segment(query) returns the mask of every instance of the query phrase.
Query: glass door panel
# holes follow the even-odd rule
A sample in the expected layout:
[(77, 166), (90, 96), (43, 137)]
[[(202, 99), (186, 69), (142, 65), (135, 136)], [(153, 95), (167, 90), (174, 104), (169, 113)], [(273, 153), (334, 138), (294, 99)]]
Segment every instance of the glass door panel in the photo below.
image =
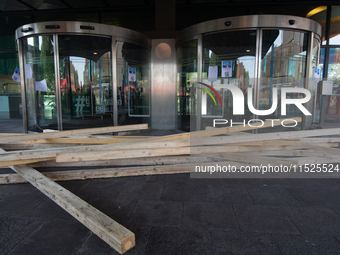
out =
[[(211, 34), (203, 36), (203, 63), (202, 82), (214, 88), (218, 94), (222, 102), (222, 107), (216, 94), (214, 95), (209, 87), (201, 87), (202, 93), (202, 117), (207, 120), (202, 119), (202, 127), (211, 126), (212, 121), (206, 118), (219, 118), (228, 119), (228, 126), (232, 120), (234, 122), (242, 122), (251, 118), (252, 114), (249, 110), (246, 103), (247, 100), (246, 95), (248, 90), (254, 88), (255, 68), (256, 44), (256, 30), (243, 30), (239, 31), (235, 31)], [(244, 114), (235, 116), (233, 106), (233, 96), (230, 90), (222, 88), (221, 84), (226, 85), (231, 85), (236, 87), (243, 92), (244, 98)]]
[(190, 131), (190, 126), (194, 131), (195, 127), (195, 122), (190, 119), (197, 115), (197, 111), (196, 104), (197, 96), (195, 90), (195, 85), (197, 81), (197, 40), (193, 40), (183, 44), (177, 48), (177, 122), (176, 124), (178, 129), (186, 131)]
[[(282, 115), (281, 102), (281, 88), (291, 87), (304, 88), (306, 76), (306, 67), (307, 57), (306, 57), (308, 41), (308, 34), (296, 31), (274, 30), (263, 30), (263, 37), (261, 63), (261, 75), (259, 92), (259, 110), (267, 110), (271, 108), (273, 103), (273, 94), (274, 88), (277, 89), (277, 108), (271, 115), (259, 116), (262, 119), (282, 119), (294, 117), (302, 117), (302, 112), (294, 104), (288, 104), (286, 107), (286, 115)], [(287, 98), (292, 99), (303, 98), (306, 96), (301, 93), (287, 93)], [(301, 122), (297, 126), (301, 128)], [(276, 129), (270, 129), (274, 131)]]
[(333, 87), (332, 88), (332, 95), (322, 96), (325, 101), (324, 122), (329, 123), (339, 123), (340, 117), (340, 48), (330, 48), (329, 53), (328, 71), (327, 76), (327, 80), (331, 82)]
[(113, 125), (113, 105), (111, 69), (111, 39), (102, 37), (73, 35), (58, 35), (59, 45), (59, 52), (61, 93), (63, 129), (73, 129), (91, 127), (108, 126)]
[(24, 55), (25, 81), (27, 104), (28, 131), (39, 132), (43, 131), (43, 129), (58, 129), (57, 122), (56, 92), (55, 79), (54, 52), (53, 35), (48, 36), (40, 36), (30, 37), (23, 39)]
[(118, 124), (120, 125), (144, 123), (150, 123), (150, 94), (151, 90), (150, 83), (150, 51), (140, 46), (124, 42), (118, 42), (117, 51), (117, 75), (118, 84), (117, 88), (118, 116)]

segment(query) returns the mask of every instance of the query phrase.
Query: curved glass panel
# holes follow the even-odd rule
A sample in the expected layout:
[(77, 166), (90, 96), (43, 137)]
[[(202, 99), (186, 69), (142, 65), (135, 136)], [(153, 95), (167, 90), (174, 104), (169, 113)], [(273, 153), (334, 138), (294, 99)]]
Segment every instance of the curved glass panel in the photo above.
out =
[(63, 130), (91, 127), (109, 126), (113, 124), (113, 107), (111, 64), (111, 38), (77, 35), (58, 35), (59, 51), (59, 61), (60, 75), (61, 97), (63, 125)]
[(150, 83), (150, 61), (151, 55), (149, 50), (140, 46), (124, 42), (118, 42), (117, 49), (117, 82), (118, 122), (119, 125), (146, 123), (150, 124), (150, 94), (151, 90)]
[(56, 129), (57, 125), (56, 94), (55, 76), (54, 55), (54, 49), (53, 36), (36, 36), (23, 39), (24, 57), (25, 79), (27, 106), (28, 131), (40, 132), (44, 129)]
[[(195, 83), (197, 80), (197, 40), (193, 40), (183, 44), (177, 48), (177, 121), (176, 125), (178, 129), (188, 131), (190, 131), (190, 115), (196, 115), (196, 93), (191, 93), (195, 88)], [(193, 124), (193, 120), (191, 124)]]
[(333, 6), (331, 11), (330, 34), (329, 45), (340, 45), (340, 6)]
[[(304, 88), (306, 80), (307, 47), (308, 43), (308, 34), (303, 32), (295, 31), (278, 30), (263, 30), (263, 38), (261, 62), (261, 75), (259, 92), (259, 110), (267, 110), (271, 108), (275, 100), (277, 100), (277, 108), (269, 115), (259, 117), (262, 119), (282, 119), (294, 117), (302, 117), (302, 112), (293, 104), (286, 105), (286, 114), (284, 114), (281, 108), (281, 92), (283, 88)], [(292, 99), (303, 98), (305, 95), (298, 93), (287, 93), (287, 98)], [(273, 90), (277, 89), (277, 98), (274, 98)], [(297, 125), (301, 128), (301, 122)]]
[(331, 90), (332, 92), (326, 96), (324, 96), (325, 105), (324, 109), (325, 115), (324, 121), (330, 123), (339, 123), (340, 117), (340, 48), (329, 48), (329, 58), (328, 69), (327, 80), (331, 82), (332, 86)]
[[(200, 88), (202, 95), (202, 129), (206, 126), (212, 126), (212, 119), (222, 118), (228, 120), (228, 125), (242, 124), (244, 120), (246, 121), (252, 117), (252, 113), (248, 109), (245, 96), (247, 91), (254, 88), (255, 68), (256, 44), (256, 30), (240, 30), (220, 33), (216, 33), (203, 36), (203, 62), (202, 83), (204, 83)], [(234, 87), (243, 94), (243, 102), (244, 109), (240, 115), (236, 116), (234, 106), (234, 100), (242, 100), (230, 89), (225, 88), (225, 85)], [(208, 85), (215, 89), (221, 100), (222, 106), (218, 98), (206, 85)]]

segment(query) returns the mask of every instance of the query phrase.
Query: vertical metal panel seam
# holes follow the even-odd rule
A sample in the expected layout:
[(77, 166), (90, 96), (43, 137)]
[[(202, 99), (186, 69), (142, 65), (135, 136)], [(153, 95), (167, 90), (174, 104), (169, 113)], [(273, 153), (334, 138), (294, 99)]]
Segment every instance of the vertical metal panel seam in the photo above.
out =
[(111, 50), (112, 54), (111, 58), (112, 66), (112, 86), (113, 86), (112, 90), (113, 94), (112, 92), (113, 102), (112, 100), (113, 106), (113, 124), (114, 126), (118, 126), (118, 120), (117, 93), (117, 54), (116, 56), (117, 50), (117, 42), (115, 38), (113, 36), (111, 39)]
[(58, 34), (53, 34), (54, 48), (54, 55), (55, 75), (55, 82), (56, 92), (55, 90), (56, 96), (57, 114), (57, 118), (58, 130), (63, 130), (62, 108), (61, 96), (60, 77), (59, 57), (59, 51)]
[(23, 51), (23, 44), (22, 39), (18, 39), (17, 44), (18, 42), (18, 51), (19, 63), (20, 73), (21, 93), (21, 103), (22, 107), (23, 127), (23, 133), (28, 133), (28, 128), (27, 109), (26, 89), (25, 82), (25, 76)]
[[(311, 56), (313, 49), (314, 32), (310, 32), (309, 34), (308, 32), (308, 40), (307, 53), (306, 58), (307, 56), (306, 63), (305, 80), (304, 87), (305, 89), (310, 90), (310, 86), (311, 72), (312, 65), (311, 64), (311, 60), (312, 60)], [(307, 129), (307, 118), (303, 113), (302, 117), (301, 128), (302, 130)]]
[[(197, 62), (198, 60), (197, 69), (197, 82), (201, 82), (202, 81), (203, 63), (203, 38), (202, 34), (199, 34), (197, 44)], [(197, 95), (197, 99), (196, 124), (196, 130), (200, 130), (201, 128), (201, 107), (202, 97), (201, 90), (196, 90)]]
[[(255, 64), (255, 78), (254, 82), (253, 105), (257, 108), (255, 109), (259, 109), (259, 98), (260, 92), (261, 66), (262, 46), (263, 28), (259, 28), (255, 31), (257, 31), (256, 41), (256, 45)], [(252, 133), (258, 133), (258, 129), (254, 129)], [(254, 114), (253, 118), (257, 120), (258, 116)]]

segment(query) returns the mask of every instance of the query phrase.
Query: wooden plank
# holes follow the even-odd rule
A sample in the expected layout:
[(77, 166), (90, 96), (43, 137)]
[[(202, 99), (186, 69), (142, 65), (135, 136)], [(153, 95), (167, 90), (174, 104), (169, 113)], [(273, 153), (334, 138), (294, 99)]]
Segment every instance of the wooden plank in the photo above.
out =
[(244, 142), (236, 143), (228, 144), (228, 143), (224, 145), (233, 146), (271, 146), (275, 146), (292, 145), (292, 146), (297, 145), (295, 146), (301, 145), (301, 140), (297, 139), (295, 139), (290, 140), (268, 140), (262, 141)]
[(55, 162), (55, 160), (51, 161), (47, 161), (30, 164), (31, 167), (64, 167), (99, 167), (104, 166), (109, 167), (116, 166), (114, 167), (123, 166), (137, 166), (135, 165), (144, 166), (166, 165), (173, 164), (185, 164), (189, 163), (193, 160), (196, 162), (202, 162), (214, 160), (214, 157), (190, 156), (181, 155), (179, 156), (163, 156), (155, 157), (137, 158), (133, 158), (128, 160), (124, 159), (103, 160), (93, 161), (88, 161), (66, 162)]
[(265, 128), (275, 126), (281, 125), (281, 121), (285, 121), (285, 124), (289, 124), (302, 121), (302, 117), (296, 117), (294, 118), (286, 119), (282, 120), (270, 121), (264, 122), (263, 126), (259, 127), (253, 127), (248, 125), (244, 126), (243, 125), (231, 127), (223, 128), (218, 128), (210, 130), (199, 131), (195, 132), (192, 133), (191, 138), (200, 138), (208, 136), (212, 136), (230, 133), (235, 132), (240, 132), (250, 130)]
[(113, 151), (93, 152), (87, 153), (89, 152), (81, 153), (66, 153), (68, 154), (62, 153), (56, 155), (56, 162), (64, 162), (83, 161), (109, 159), (119, 159), (138, 158), (173, 155), (190, 155), (190, 147), (181, 147), (179, 148), (167, 148), (153, 149), (135, 150)]
[(324, 153), (326, 155), (335, 155), (340, 156), (340, 150), (336, 148), (329, 148), (317, 145), (317, 144), (304, 143), (303, 145), (307, 148), (311, 150), (315, 151), (321, 154), (322, 153)]
[(37, 143), (42, 144), (49, 143), (70, 144), (111, 144), (123, 142), (142, 140), (139, 138), (90, 138), (50, 138), (46, 139), (43, 139), (27, 141), (21, 142), (24, 143)]
[(241, 136), (229, 136), (215, 137), (196, 139), (191, 139), (191, 146), (210, 145), (214, 145), (230, 143), (248, 142), (257, 141), (273, 140), (288, 139), (299, 139), (305, 137), (319, 136), (328, 135), (340, 135), (340, 128), (334, 128), (332, 129), (315, 130), (301, 131), (281, 132), (271, 133), (257, 134), (253, 134)]
[(305, 143), (310, 143), (314, 144), (319, 143), (340, 143), (340, 137), (323, 137), (321, 138), (302, 138), (301, 141)]
[[(108, 168), (102, 169), (76, 170), (60, 171), (46, 172), (42, 173), (47, 177), (54, 181), (79, 180), (91, 179), (100, 178), (107, 178), (120, 177), (131, 176), (165, 174), (187, 173), (190, 172), (190, 164), (182, 164), (180, 165), (166, 165), (135, 167)], [(2, 174), (0, 177), (0, 184), (23, 183), (28, 182), (18, 174)]]
[[(312, 157), (330, 157), (330, 155), (325, 153), (321, 153), (317, 151), (310, 150), (304, 149), (306, 150), (298, 150), (272, 151), (251, 152), (248, 152), (244, 155), (248, 155), (249, 153), (254, 154), (265, 156), (285, 157), (301, 157), (305, 156)], [(331, 155), (331, 157), (338, 157), (335, 155)]]
[[(131, 176), (150, 175), (170, 174), (185, 173), (189, 173), (191, 164), (187, 162), (186, 164), (149, 166), (128, 167), (114, 168), (105, 168), (82, 170), (52, 171), (54, 172), (43, 172), (44, 175), (54, 181), (82, 180), (88, 179), (103, 178), (110, 178)], [(0, 184), (4, 184), (23, 183), (28, 182), (18, 174), (0, 174)], [(202, 163), (213, 164), (217, 162), (221, 164), (229, 164), (238, 167), (250, 164), (241, 164), (238, 162), (231, 161), (225, 162), (215, 161), (202, 161)], [(210, 158), (205, 158), (207, 160)]]
[(20, 165), (33, 163), (45, 161), (53, 160), (56, 158), (54, 157), (48, 157), (50, 158), (43, 157), (45, 158), (29, 159), (25, 159), (10, 161), (0, 161), (0, 167), (7, 167), (13, 165)]
[(46, 149), (59, 148), (59, 149), (67, 147), (74, 147), (82, 145), (80, 144), (50, 144), (46, 143), (42, 144), (30, 143), (3, 143), (5, 144), (0, 144), (0, 148), (2, 148), (7, 151), (10, 150), (10, 151), (17, 150), (15, 151), (30, 150), (37, 150)]
[(103, 151), (93, 152), (71, 153), (63, 153), (57, 154), (56, 158), (56, 162), (70, 162), (98, 160), (119, 159), (125, 159), (145, 157), (163, 156), (172, 155), (186, 155), (190, 154), (193, 155), (198, 154), (203, 156), (208, 153), (217, 152), (215, 153), (228, 152), (257, 151), (264, 150), (275, 150), (292, 148), (295, 149), (300, 148), (297, 146), (199, 146), (197, 147), (183, 147), (177, 148), (155, 149), (134, 150), (116, 151)]
[[(129, 138), (138, 140), (140, 139), (144, 139), (159, 138), (159, 136), (124, 136), (116, 135), (112, 136), (108, 135), (90, 135), (89, 139), (90, 138), (96, 138), (105, 139), (103, 138), (108, 139), (121, 139), (119, 138), (127, 139), (131, 139)], [(72, 138), (71, 136), (70, 138)]]
[[(135, 238), (134, 233), (124, 227), (78, 197), (69, 191), (37, 171), (35, 169), (25, 165), (18, 166), (11, 166), (12, 169), (51, 199), (74, 217), (121, 254), (132, 248), (135, 244)], [(1, 148), (0, 152), (4, 152)]]
[(336, 143), (317, 143), (318, 146), (332, 148), (330, 147), (338, 148), (339, 147), (339, 143), (335, 142)]
[[(63, 148), (57, 148), (37, 150), (8, 152), (4, 154), (0, 154), (0, 162), (7, 161), (7, 164), (11, 165), (17, 165), (19, 160), (27, 159), (31, 159), (48, 158), (54, 157), (58, 154), (90, 152), (105, 151), (115, 151), (128, 150), (148, 148), (172, 148), (188, 146), (190, 145), (190, 140), (181, 140), (179, 141), (167, 141), (144, 143), (128, 143), (103, 145), (83, 146)], [(177, 153), (172, 155), (178, 155)]]
[(95, 161), (89, 161), (67, 162), (55, 162), (55, 160), (51, 161), (39, 162), (30, 164), (31, 167), (92, 167), (109, 166), (107, 167), (114, 166), (134, 166), (138, 165), (143, 166), (151, 165), (149, 166), (158, 165), (179, 164), (183, 164), (190, 163), (190, 156), (169, 156), (165, 157), (161, 156), (160, 157), (134, 158), (128, 160), (124, 159), (103, 160)]
[(0, 137), (14, 136), (19, 135), (24, 135), (21, 133), (0, 133)]
[[(165, 136), (158, 138), (148, 139), (144, 140), (140, 140), (139, 142), (150, 141), (161, 141), (170, 140), (185, 139), (196, 138), (200, 138), (225, 134), (243, 131), (256, 129), (274, 126), (281, 125), (282, 120), (278, 120), (280, 121), (271, 121), (265, 122), (265, 123), (262, 127), (238, 126), (222, 128), (218, 128), (211, 130), (206, 130), (198, 131), (187, 133), (173, 135)], [(294, 123), (296, 123), (293, 121), (288, 121), (293, 119), (294, 120), (298, 122), (302, 122), (300, 117), (295, 117), (297, 118), (289, 118), (291, 119), (285, 121), (285, 124)]]
[(222, 153), (218, 153), (214, 154), (216, 158), (220, 158), (226, 160), (232, 160), (238, 162), (242, 162), (252, 164), (266, 164), (279, 165), (288, 166), (292, 164), (296, 164), (299, 162), (296, 160), (291, 158), (287, 159), (279, 158), (269, 157), (258, 155), (247, 154), (239, 153), (226, 153), (220, 154)]
[(76, 135), (84, 135), (93, 134), (106, 133), (124, 131), (139, 130), (148, 129), (148, 124), (138, 124), (136, 125), (114, 126), (97, 128), (85, 129), (71, 130), (55, 132), (43, 133), (29, 134), (19, 135), (15, 135), (4, 137), (0, 137), (0, 143), (6, 143), (26, 141), (33, 140), (44, 139), (55, 138), (66, 137)]
[(340, 163), (340, 157), (305, 157), (298, 159), (298, 165), (311, 164), (323, 164), (336, 163)]

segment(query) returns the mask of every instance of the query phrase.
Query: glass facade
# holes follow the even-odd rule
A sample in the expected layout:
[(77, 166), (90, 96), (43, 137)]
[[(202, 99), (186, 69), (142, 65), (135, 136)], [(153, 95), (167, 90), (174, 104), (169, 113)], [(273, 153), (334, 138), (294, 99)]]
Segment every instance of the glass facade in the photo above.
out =
[[(183, 37), (195, 36), (193, 31), (202, 31), (197, 40), (179, 43), (177, 54), (178, 78), (178, 89), (177, 94), (180, 99), (186, 86), (190, 86), (190, 97), (191, 103), (186, 105), (190, 106), (190, 111), (180, 103), (178, 109), (178, 115), (182, 118), (177, 120), (177, 127), (185, 131), (185, 127), (182, 123), (183, 115), (191, 119), (191, 130), (201, 130), (215, 125), (216, 119), (228, 126), (242, 125), (260, 125), (265, 121), (283, 119), (301, 118), (300, 122), (296, 123), (293, 129), (304, 129), (310, 127), (314, 121), (320, 119), (320, 112), (316, 110), (317, 98), (317, 81), (315, 74), (318, 70), (319, 61), (321, 28), (318, 33), (310, 31), (308, 26), (303, 29), (290, 29), (285, 20), (273, 15), (254, 16), (237, 17), (229, 22), (218, 20), (203, 23), (189, 28), (182, 32)], [(286, 129), (284, 125), (276, 127), (262, 130), (258, 132), (275, 132)], [(225, 27), (235, 23), (239, 27), (232, 27), (229, 32)], [(276, 29), (272, 29), (271, 21), (275, 23)], [(301, 107), (297, 102), (305, 101)], [(191, 62), (188, 52), (192, 51)], [(296, 22), (306, 22), (302, 19)], [(310, 95), (311, 99), (304, 101)], [(306, 109), (305, 113), (301, 108)]]
[(59, 55), (60, 83), (63, 129), (71, 129), (80, 128), (85, 125), (89, 127), (113, 125), (113, 100), (112, 89), (111, 42), (111, 38), (99, 37), (80, 35), (58, 35)]
[[(202, 125), (205, 126), (210, 122), (209, 118), (218, 118), (229, 119), (233, 117), (233, 96), (230, 90), (219, 87), (219, 84), (231, 84), (244, 92), (246, 92), (254, 87), (255, 69), (256, 39), (257, 30), (243, 30), (239, 31), (233, 31), (220, 33), (216, 33), (203, 36), (203, 50), (202, 83), (209, 85), (216, 90), (222, 102), (222, 105), (214, 100), (214, 97), (211, 97), (206, 89), (201, 86), (202, 94), (202, 108), (201, 112), (202, 120)], [(245, 104), (244, 118), (249, 119), (253, 116)], [(212, 74), (214, 68), (217, 69), (217, 77)]]
[(328, 6), (310, 18), (312, 18), (324, 26), (322, 47), (320, 50), (320, 57), (319, 61), (320, 65), (320, 82), (318, 83), (318, 87), (316, 99), (316, 113), (317, 118), (314, 119), (315, 124), (321, 126), (325, 125), (330, 126), (336, 126), (340, 121), (340, 6)]
[(180, 45), (177, 49), (177, 124), (177, 128), (186, 131), (190, 131), (190, 116), (196, 113), (196, 101), (195, 84), (197, 80), (197, 40), (193, 40)]
[[(261, 59), (261, 72), (259, 100), (259, 110), (266, 110), (271, 109), (273, 102), (273, 89), (277, 89), (277, 108), (272, 113), (260, 118), (265, 119), (281, 119), (293, 117), (302, 117), (302, 112), (294, 105), (288, 105), (286, 108), (286, 113), (283, 117), (281, 106), (281, 88), (293, 87), (304, 88), (305, 86), (306, 73), (307, 55), (308, 33), (298, 32), (300, 31), (275, 30), (263, 30), (262, 58)], [(289, 99), (298, 98), (304, 96), (297, 93), (292, 93), (288, 95)]]
[[(112, 36), (112, 27), (95, 24), (89, 28), (100, 31), (102, 35), (96, 35), (80, 33), (71, 28), (78, 26), (83, 29), (81, 24), (68, 22), (58, 24), (65, 24), (65, 31), (61, 33), (44, 33), (47, 25), (37, 28), (39, 35), (32, 35), (19, 38), (24, 70), (23, 75), (25, 80), (24, 87), (25, 107), (27, 114), (23, 116), (27, 132), (40, 132), (46, 129), (65, 130), (131, 124), (150, 123), (150, 71), (151, 53), (148, 47), (149, 39), (139, 33), (125, 30), (117, 30)], [(134, 39), (140, 37), (140, 44), (136, 43), (124, 42), (124, 36), (131, 41), (130, 37)], [(115, 39), (116, 36), (121, 39)]]
[[(316, 61), (314, 67), (319, 64), (321, 76), (320, 81), (333, 81), (332, 95), (322, 95), (322, 84), (312, 76), (307, 77), (309, 63), (302, 63), (307, 60), (306, 52), (308, 33), (286, 29), (246, 29), (242, 31), (226, 31), (202, 34), (201, 64), (198, 64), (197, 39), (178, 45), (177, 78), (177, 113), (176, 128), (189, 131), (190, 118), (197, 110), (197, 104), (199, 100), (202, 124), (213, 117), (230, 118), (232, 111), (232, 95), (230, 91), (219, 87), (219, 84), (233, 84), (246, 93), (251, 89), (258, 100), (253, 102), (255, 108), (262, 110), (270, 110), (272, 94), (272, 88), (278, 88), (280, 98), (280, 86), (303, 87), (306, 79), (312, 79), (310, 85), (319, 88), (311, 91), (313, 105), (306, 106), (313, 114), (312, 122), (317, 124), (340, 121), (337, 111), (337, 105), (340, 85), (337, 75), (340, 63), (339, 56), (340, 43), (339, 38), (340, 6), (325, 6), (320, 12), (310, 17), (318, 22), (323, 28), (321, 38), (321, 49), (316, 45), (312, 45)], [(128, 42), (120, 41), (119, 37), (86, 35), (86, 34), (58, 34), (60, 85), (55, 83), (53, 88), (51, 75), (46, 79), (36, 80), (25, 78), (26, 85), (27, 107), (35, 108), (35, 113), (29, 113), (30, 130), (37, 131), (47, 128), (55, 128), (61, 125), (63, 129), (68, 129), (109, 125), (117, 125), (142, 122), (150, 123), (150, 91), (151, 86), (150, 75), (150, 60), (143, 60), (143, 51), (150, 55), (150, 50), (134, 43), (134, 39)], [(15, 68), (19, 66), (17, 49), (13, 35), (9, 35), (6, 26), (1, 26), (4, 30), (0, 45), (0, 119), (21, 118), (22, 112), (20, 83), (11, 79)], [(127, 19), (122, 23), (122, 14), (117, 12), (114, 17), (110, 11), (104, 11), (100, 13), (77, 13), (67, 12), (61, 20), (76, 20), (88, 22), (99, 22), (141, 30), (145, 29), (143, 24), (137, 25), (135, 21)], [(104, 47), (106, 53), (101, 55), (97, 60), (93, 57), (78, 56), (65, 44), (66, 40), (83, 42), (83, 46), (77, 43), (77, 47), (86, 51), (87, 47), (93, 47), (94, 52), (97, 46), (90, 42), (92, 37), (102, 46), (100, 41), (108, 40), (108, 47)], [(28, 84), (29, 80), (33, 84), (45, 80), (48, 90), (44, 91), (30, 90)], [(256, 58), (256, 37), (260, 32), (263, 39), (260, 60), (257, 64)], [(31, 22), (32, 17), (26, 16), (21, 20), (10, 17), (5, 21), (17, 26)], [(34, 21), (60, 20), (59, 14), (36, 15)], [(218, 104), (217, 97), (211, 97), (203, 85), (198, 85), (197, 80), (215, 89), (223, 104)], [(222, 70), (224, 60), (231, 64), (231, 76), (223, 77)], [(121, 54), (124, 47), (135, 47), (133, 55), (137, 60), (129, 59), (129, 54)], [(147, 26), (151, 32), (155, 27), (151, 21), (154, 14), (153, 10), (148, 10)], [(56, 107), (57, 93), (60, 93), (61, 115), (59, 125)], [(287, 117), (292, 117), (302, 113), (295, 107), (287, 108)], [(209, 71), (210, 67), (217, 67), (218, 73), (216, 80), (209, 79)], [(255, 117), (248, 108), (246, 96), (244, 109), (246, 120)], [(50, 52), (49, 69), (57, 68), (55, 64), (54, 52)], [(136, 71), (136, 81), (129, 80), (129, 67)], [(30, 68), (26, 65), (33, 61), (28, 54), (24, 56), (24, 68)], [(276, 42), (270, 42), (275, 33), (279, 33), (276, 39), (283, 40), (279, 47)], [(270, 117), (280, 118), (280, 104)], [(33, 71), (48, 64), (35, 62)], [(111, 45), (117, 42), (117, 54), (113, 56)], [(115, 78), (113, 70), (112, 57), (117, 59)], [(35, 36), (38, 41), (53, 34)], [(43, 57), (37, 52), (31, 52), (37, 59)], [(86, 76), (78, 74), (83, 70), (87, 72)], [(221, 45), (214, 45), (215, 40), (220, 41)], [(115, 106), (118, 118), (115, 123)], [(200, 91), (201, 96), (197, 97), (196, 90)], [(182, 29), (185, 25), (181, 24), (177, 29)], [(271, 56), (275, 57), (271, 67)], [(230, 52), (225, 50), (234, 47)], [(35, 78), (40, 79), (41, 73)], [(113, 79), (118, 79), (115, 85)], [(302, 95), (295, 95), (298, 99)], [(247, 39), (242, 41), (242, 36)], [(39, 50), (39, 45), (34, 47)], [(264, 44), (273, 43), (269, 46)], [(314, 42), (320, 38), (315, 38)]]
[(54, 57), (53, 36), (48, 35), (46, 36), (38, 36), (26, 38), (23, 41), (25, 74), (26, 100), (28, 126), (28, 130), (31, 131), (37, 132), (47, 128), (57, 128), (56, 95), (55, 72)]
[(151, 86), (150, 75), (151, 51), (140, 46), (125, 42), (118, 42), (117, 49), (117, 95), (118, 121), (119, 125), (142, 123), (146, 123), (150, 124), (150, 111), (151, 102), (150, 98)]
[(12, 79), (12, 75), (19, 66), (17, 50), (15, 46), (15, 40), (14, 36), (1, 36), (0, 39), (0, 119), (16, 119), (22, 117), (21, 112), (21, 104), (20, 83), (20, 79), (14, 80)]

